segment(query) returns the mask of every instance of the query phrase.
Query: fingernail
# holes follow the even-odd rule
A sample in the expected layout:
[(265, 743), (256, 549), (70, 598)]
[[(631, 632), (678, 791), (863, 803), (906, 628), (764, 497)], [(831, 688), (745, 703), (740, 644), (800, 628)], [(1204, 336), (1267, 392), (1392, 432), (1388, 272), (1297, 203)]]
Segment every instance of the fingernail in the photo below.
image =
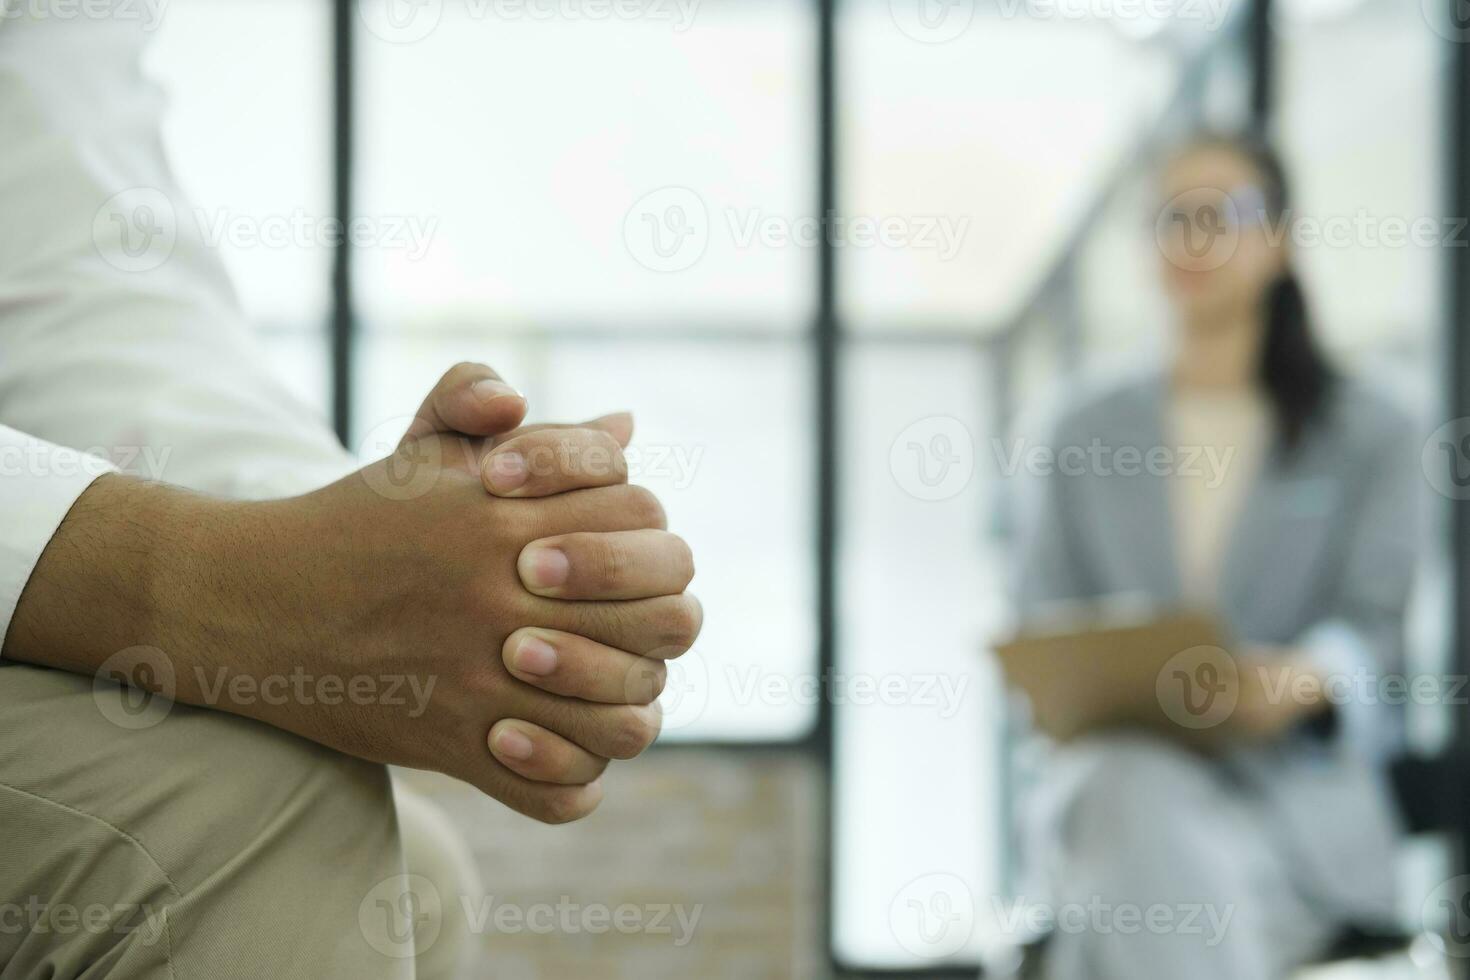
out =
[(570, 573), (570, 565), (567, 556), (560, 549), (544, 547), (529, 547), (522, 552), (519, 564), (519, 570), (522, 580), (528, 587), (545, 589), (558, 587), (566, 583)]
[(512, 726), (507, 725), (499, 729), (492, 738), (491, 747), (495, 754), (516, 761), (524, 761), (530, 758), (533, 752), (533, 744), (527, 736)]
[(540, 676), (550, 675), (554, 671), (558, 659), (556, 650), (549, 644), (535, 636), (526, 636), (520, 640), (512, 656), (513, 667), (517, 670), (524, 673)]
[(499, 397), (511, 396), (521, 397), (519, 392), (511, 386), (499, 380), (491, 379), (483, 379), (472, 383), (471, 388), (472, 392), (480, 399), (487, 402)]
[(525, 458), (518, 452), (504, 452), (490, 456), (487, 463), (488, 479), (491, 489), (497, 492), (509, 492), (517, 489), (524, 485), (529, 475), (529, 469)]

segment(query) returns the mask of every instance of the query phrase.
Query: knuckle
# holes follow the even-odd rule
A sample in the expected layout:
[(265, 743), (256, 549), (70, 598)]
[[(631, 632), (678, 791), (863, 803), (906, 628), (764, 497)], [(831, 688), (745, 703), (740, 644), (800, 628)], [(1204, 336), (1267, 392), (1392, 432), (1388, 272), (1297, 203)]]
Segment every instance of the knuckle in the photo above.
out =
[(692, 646), (697, 638), (702, 627), (702, 609), (698, 601), (691, 596), (678, 596), (661, 618), (661, 635), (665, 646), (686, 649)]
[(630, 556), (626, 548), (609, 538), (604, 538), (601, 543), (599, 565), (605, 581), (611, 586), (624, 581), (629, 574), (632, 563)]
[(649, 705), (658, 700), (669, 679), (669, 671), (662, 661), (638, 656), (637, 661), (623, 673), (622, 682), (623, 704)]
[(647, 749), (657, 737), (661, 728), (661, 721), (653, 714), (642, 708), (620, 709), (610, 732), (611, 754), (613, 758), (624, 760), (635, 758)]
[(553, 429), (532, 434), (521, 449), (531, 464), (532, 475), (545, 481), (560, 484), (568, 482), (589, 486), (617, 482), (626, 476), (626, 464), (621, 448), (609, 434), (598, 430), (576, 429)]
[(603, 535), (589, 535), (578, 542), (580, 553), (573, 562), (573, 567), (583, 566), (588, 569), (589, 585), (602, 590), (611, 589), (626, 578), (631, 563), (627, 551)]
[(621, 448), (613, 437), (603, 430), (590, 428), (569, 430), (569, 438), (573, 438), (583, 444), (584, 448), (596, 450), (607, 453), (621, 455)]
[(678, 535), (670, 534), (670, 547), (673, 553), (673, 559), (680, 576), (686, 585), (694, 578), (695, 570), (693, 552), (687, 541)]
[(667, 683), (667, 666), (663, 661), (641, 658), (629, 670), (625, 685), (625, 691), (628, 697), (628, 703), (643, 706), (652, 704), (662, 695)]
[(554, 762), (544, 766), (539, 777), (544, 780), (559, 783), (568, 782), (570, 777), (576, 769), (576, 759), (569, 753), (557, 753), (557, 757)]
[(610, 433), (600, 430), (588, 430), (588, 444), (584, 453), (584, 468), (588, 477), (606, 484), (616, 483), (626, 480), (628, 471), (626, 460), (622, 448)]
[(463, 360), (455, 363), (445, 376), (446, 379), (461, 379), (471, 375), (483, 373), (490, 370), (487, 366), (479, 362)]
[(525, 460), (530, 478), (543, 483), (557, 483), (564, 475), (564, 454), (552, 436), (537, 433), (527, 437), (523, 442), (519, 440), (506, 445), (513, 446)]
[(591, 429), (590, 434), (590, 442), (592, 447), (606, 453), (609, 460), (621, 464), (625, 463), (625, 458), (622, 446), (613, 435), (603, 429)]
[(627, 500), (626, 507), (634, 521), (641, 526), (662, 530), (667, 529), (667, 517), (663, 506), (655, 494), (643, 486), (630, 485), (627, 489)]
[(580, 787), (559, 787), (550, 791), (541, 799), (536, 816), (542, 822), (555, 825), (570, 823), (584, 818), (596, 809), (597, 802), (588, 802), (580, 791)]

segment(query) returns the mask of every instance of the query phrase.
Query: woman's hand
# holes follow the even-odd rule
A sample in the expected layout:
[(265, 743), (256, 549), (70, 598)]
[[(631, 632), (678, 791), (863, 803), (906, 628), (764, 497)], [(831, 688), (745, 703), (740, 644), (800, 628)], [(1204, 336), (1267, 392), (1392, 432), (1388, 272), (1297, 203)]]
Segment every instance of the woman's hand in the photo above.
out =
[(1302, 723), (1330, 708), (1323, 692), (1323, 678), (1308, 664), (1305, 656), (1298, 651), (1282, 648), (1254, 647), (1238, 656), (1239, 696), (1236, 708), (1228, 724), (1229, 733), (1250, 741), (1270, 741), (1280, 737)]

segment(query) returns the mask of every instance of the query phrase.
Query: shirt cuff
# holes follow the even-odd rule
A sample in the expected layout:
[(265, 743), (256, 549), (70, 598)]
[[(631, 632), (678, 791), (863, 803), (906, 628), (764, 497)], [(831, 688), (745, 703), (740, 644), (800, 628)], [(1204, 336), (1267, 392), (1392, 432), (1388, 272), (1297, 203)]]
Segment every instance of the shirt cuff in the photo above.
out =
[(1382, 665), (1358, 630), (1343, 620), (1328, 620), (1313, 627), (1298, 641), (1309, 662), (1323, 678), (1325, 695), (1336, 717), (1336, 729), (1340, 741), (1356, 753), (1372, 759), (1390, 758), (1397, 746), (1389, 710), (1374, 694), (1379, 691), (1382, 678)]
[(0, 425), (0, 513), (5, 515), (4, 527), (0, 531), (0, 642), (6, 635), (21, 594), (47, 544), (77, 499), (98, 476), (117, 470), (105, 459), (66, 447), (58, 446)]

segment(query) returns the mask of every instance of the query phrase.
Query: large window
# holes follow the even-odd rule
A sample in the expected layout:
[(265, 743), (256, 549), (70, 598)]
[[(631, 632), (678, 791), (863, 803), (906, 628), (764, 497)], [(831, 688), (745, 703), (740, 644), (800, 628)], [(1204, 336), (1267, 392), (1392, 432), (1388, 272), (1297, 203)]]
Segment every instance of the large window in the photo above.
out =
[(615, 5), (611, 8), (449, 3), (407, 26), (387, 20), (386, 0), (363, 0), (358, 62), (360, 216), (426, 228), (422, 250), (373, 248), (356, 250), (360, 336), (353, 431), (360, 434), (401, 415), (446, 365), (468, 357), (494, 364), (526, 392), (537, 416), (573, 419), (631, 407), (639, 426), (632, 477), (660, 493), (675, 528), (694, 548), (708, 621), (698, 649), (674, 666), (667, 739), (795, 740), (811, 730), (817, 710), (794, 676), (815, 674), (810, 323), (814, 298), (812, 249), (777, 234), (811, 212), (812, 10), (798, 2)]

